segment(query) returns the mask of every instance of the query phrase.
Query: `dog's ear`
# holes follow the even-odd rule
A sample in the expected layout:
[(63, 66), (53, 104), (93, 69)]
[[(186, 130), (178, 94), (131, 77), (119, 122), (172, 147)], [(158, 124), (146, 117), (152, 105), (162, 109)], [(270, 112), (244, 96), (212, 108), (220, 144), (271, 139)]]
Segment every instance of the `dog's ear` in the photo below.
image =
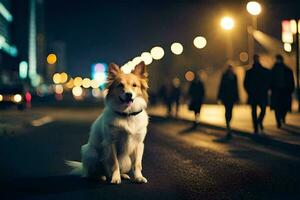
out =
[(147, 78), (148, 76), (148, 75), (145, 63), (143, 62), (145, 61), (141, 61), (140, 63), (135, 66), (135, 68), (132, 73), (136, 75), (141, 77), (142, 78)]
[(109, 66), (108, 72), (109, 76), (114, 77), (121, 71), (119, 67), (119, 66), (114, 63), (110, 63)]

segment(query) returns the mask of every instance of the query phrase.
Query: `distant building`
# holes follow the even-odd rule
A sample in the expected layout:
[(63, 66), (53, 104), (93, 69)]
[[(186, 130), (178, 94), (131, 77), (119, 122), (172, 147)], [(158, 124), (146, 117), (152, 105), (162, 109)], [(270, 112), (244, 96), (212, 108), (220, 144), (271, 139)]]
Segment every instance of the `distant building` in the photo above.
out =
[(0, 0), (0, 84), (8, 84), (13, 83), (15, 79), (18, 79), (18, 68), (17, 49), (13, 44), (12, 40), (11, 39), (11, 27), (13, 20), (13, 16), (11, 12), (11, 1), (9, 0)]

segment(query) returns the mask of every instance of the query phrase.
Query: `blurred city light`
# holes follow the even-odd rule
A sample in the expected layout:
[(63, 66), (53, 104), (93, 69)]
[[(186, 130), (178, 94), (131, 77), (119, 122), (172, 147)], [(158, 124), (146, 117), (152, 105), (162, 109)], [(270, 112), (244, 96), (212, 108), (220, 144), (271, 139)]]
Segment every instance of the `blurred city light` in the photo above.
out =
[(13, 101), (17, 103), (21, 102), (22, 100), (22, 96), (19, 94), (15, 94), (13, 97)]
[(69, 89), (70, 89), (74, 87), (74, 80), (72, 78), (64, 85)]
[(185, 77), (187, 81), (193, 81), (195, 77), (195, 76), (194, 72), (190, 71), (188, 71), (185, 73)]
[(129, 62), (125, 64), (122, 66), (121, 65), (121, 70), (126, 74), (132, 73), (131, 72), (132, 70), (135, 66), (132, 61), (129, 61)]
[(77, 86), (72, 89), (72, 94), (76, 97), (78, 97), (82, 95), (83, 91), (83, 89), (79, 86)]
[(205, 47), (207, 43), (207, 41), (204, 37), (200, 36), (197, 36), (193, 41), (194, 46), (199, 49), (201, 49)]
[(144, 61), (146, 65), (148, 65), (152, 63), (153, 59), (151, 55), (151, 53), (147, 52), (143, 52), (141, 55), (142, 60)]
[(57, 85), (55, 85), (55, 93), (58, 94), (62, 94), (63, 92), (63, 86), (59, 84)]
[(0, 102), (3, 101), (3, 95), (0, 94)]
[(91, 85), (91, 80), (88, 78), (84, 78), (82, 82), (82, 86), (85, 88), (89, 88)]
[(49, 54), (47, 57), (47, 60), (48, 64), (55, 64), (57, 61), (57, 56), (56, 55), (52, 53), (53, 54)]
[(284, 50), (287, 52), (291, 52), (292, 51), (292, 47), (290, 43), (284, 43)]
[(100, 86), (100, 82), (96, 80), (91, 80), (91, 83), (90, 84), (93, 89), (95, 89), (99, 87)]
[(297, 33), (297, 24), (296, 20), (292, 19), (294, 20), (290, 20), (290, 23), (291, 31), (294, 35), (295, 34)]
[(35, 87), (39, 86), (42, 81), (42, 77), (38, 74), (34, 75), (36, 76), (31, 77), (31, 81), (30, 79), (31, 83), (31, 84), (34, 88)]
[(94, 88), (93, 90), (92, 88), (92, 93), (93, 97), (97, 98), (101, 96), (101, 92), (99, 88)]
[(291, 26), (293, 26), (290, 20), (283, 20), (281, 24), (282, 28), (282, 42), (287, 43), (293, 43), (293, 29), (295, 29)]
[(56, 85), (57, 84), (61, 83), (62, 79), (61, 78), (61, 74), (57, 73), (56, 72), (53, 76), (53, 81)]
[(30, 102), (32, 98), (31, 94), (29, 93), (31, 92), (26, 92), (25, 95), (26, 102)]
[(75, 87), (80, 87), (82, 85), (82, 81), (83, 81), (81, 77), (76, 77), (75, 79), (74, 77), (74, 82), (73, 82)]
[(254, 1), (250, 1), (249, 3), (248, 1), (246, 8), (247, 10), (250, 14), (255, 16), (260, 14), (262, 9), (261, 10), (261, 6), (258, 2)]
[(60, 74), (61, 79), (61, 83), (63, 83), (67, 82), (68, 78), (68, 77), (67, 73), (64, 72)]
[(161, 60), (159, 59), (163, 58), (164, 54), (164, 51), (162, 47), (156, 46), (157, 47), (153, 47), (150, 52), (153, 59), (157, 60)]
[(135, 57), (132, 61), (132, 62), (135, 68), (136, 64), (137, 66), (141, 61), (142, 63), (142, 58), (139, 56)]
[(171, 50), (175, 55), (179, 55), (182, 54), (183, 50), (183, 48), (182, 44), (181, 44), (177, 42), (173, 43), (171, 46)]
[(231, 30), (234, 26), (234, 22), (233, 18), (226, 16), (228, 17), (223, 17), (221, 20), (220, 24), (223, 29), (227, 30)]
[(25, 61), (21, 61), (19, 65), (19, 76), (22, 80), (23, 79), (27, 78), (28, 72), (28, 63)]
[(105, 84), (107, 77), (108, 65), (105, 63), (96, 63), (91, 66), (91, 79), (96, 80), (97, 80), (99, 84), (100, 82), (100, 86), (104, 86), (102, 85)]
[(248, 53), (246, 52), (241, 52), (239, 55), (240, 60), (243, 62), (247, 62), (249, 58)]

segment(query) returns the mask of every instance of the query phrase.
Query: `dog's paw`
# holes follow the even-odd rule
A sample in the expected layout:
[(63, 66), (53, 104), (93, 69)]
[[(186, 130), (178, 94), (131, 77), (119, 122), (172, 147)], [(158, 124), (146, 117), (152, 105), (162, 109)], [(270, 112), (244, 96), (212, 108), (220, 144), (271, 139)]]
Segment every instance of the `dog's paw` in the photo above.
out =
[(121, 176), (120, 175), (118, 176), (113, 176), (111, 180), (111, 184), (120, 184), (121, 182)]
[(142, 176), (138, 176), (134, 178), (134, 182), (139, 183), (147, 183), (148, 182), (146, 178)]
[(129, 180), (130, 178), (130, 176), (126, 174), (122, 174), (121, 176), (124, 180), (125, 179)]

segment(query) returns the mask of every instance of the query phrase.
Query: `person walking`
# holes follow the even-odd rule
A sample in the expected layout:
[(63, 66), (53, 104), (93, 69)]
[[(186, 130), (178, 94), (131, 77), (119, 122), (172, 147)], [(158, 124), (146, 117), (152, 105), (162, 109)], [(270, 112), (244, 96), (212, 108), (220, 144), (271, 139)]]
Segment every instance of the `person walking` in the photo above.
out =
[(237, 77), (233, 70), (233, 66), (229, 64), (227, 70), (223, 73), (219, 88), (218, 95), (218, 100), (220, 100), (223, 104), (225, 108), (225, 117), (226, 121), (227, 133), (226, 138), (231, 140), (232, 136), (231, 131), (230, 122), (232, 118), (232, 112), (234, 104), (239, 101), (238, 86), (237, 81)]
[[(245, 77), (244, 84), (245, 89), (248, 95), (248, 102), (251, 106), (252, 111), (252, 120), (255, 134), (258, 134), (258, 125), (261, 130), (264, 130), (263, 121), (266, 111), (266, 107), (268, 103), (268, 91), (270, 88), (270, 70), (267, 69), (262, 66), (259, 60), (259, 56), (255, 54), (253, 58), (254, 62), (251, 69), (247, 70)], [(259, 116), (257, 116), (257, 107), (260, 107), (260, 112)]]
[(171, 101), (171, 111), (173, 108), (173, 104), (175, 104), (175, 117), (178, 117), (179, 108), (180, 104), (181, 93), (181, 89), (180, 84), (181, 86), (180, 80), (177, 78), (173, 78), (172, 82), (172, 86), (170, 95)]
[(191, 83), (189, 87), (188, 94), (190, 101), (189, 106), (189, 110), (193, 111), (195, 116), (194, 127), (196, 127), (197, 126), (200, 114), (201, 107), (204, 99), (205, 94), (205, 90), (204, 85), (200, 77), (201, 76), (196, 76), (194, 80)]
[(284, 123), (285, 123), (285, 119), (287, 112), (292, 110), (291, 109), (292, 94), (294, 91), (295, 87), (294, 82), (294, 78), (292, 70), (287, 66), (284, 64), (284, 60), (282, 55), (276, 55), (276, 61), (274, 65), (271, 70), (271, 109), (275, 109), (275, 116), (277, 124), (277, 128), (281, 128), (283, 122)]

